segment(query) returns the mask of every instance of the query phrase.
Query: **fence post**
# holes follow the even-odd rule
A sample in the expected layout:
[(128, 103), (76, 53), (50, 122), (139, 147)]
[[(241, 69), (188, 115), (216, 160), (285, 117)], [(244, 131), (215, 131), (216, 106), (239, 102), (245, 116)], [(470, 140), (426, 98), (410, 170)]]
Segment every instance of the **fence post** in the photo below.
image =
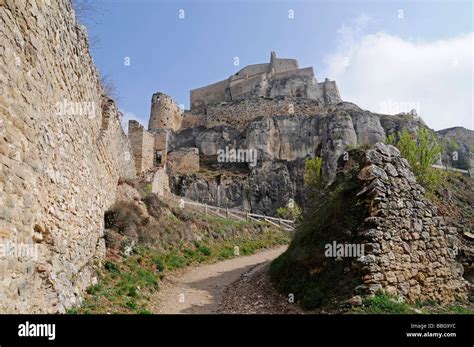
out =
[(203, 205), (205, 206), (205, 215), (209, 214), (208, 213), (208, 208), (207, 204)]
[(281, 225), (281, 217), (279, 217), (278, 220), (280, 227)]
[(249, 221), (249, 214), (250, 213), (246, 212), (246, 221)]
[(227, 207), (226, 210), (226, 218), (229, 218), (229, 211)]

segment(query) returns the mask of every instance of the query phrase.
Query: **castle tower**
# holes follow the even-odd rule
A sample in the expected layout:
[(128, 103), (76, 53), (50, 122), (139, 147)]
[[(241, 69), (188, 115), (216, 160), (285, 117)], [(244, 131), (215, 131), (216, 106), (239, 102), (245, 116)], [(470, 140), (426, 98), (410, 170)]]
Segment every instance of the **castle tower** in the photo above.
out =
[(175, 131), (179, 130), (181, 126), (183, 115), (177, 104), (167, 95), (158, 91), (157, 93), (153, 94), (151, 102), (151, 109), (148, 130), (167, 129)]

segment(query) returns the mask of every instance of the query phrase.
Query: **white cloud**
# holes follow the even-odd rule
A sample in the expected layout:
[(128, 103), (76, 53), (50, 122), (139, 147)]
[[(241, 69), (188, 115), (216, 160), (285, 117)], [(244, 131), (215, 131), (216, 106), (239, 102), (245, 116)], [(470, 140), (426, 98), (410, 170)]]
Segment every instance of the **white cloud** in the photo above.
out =
[(473, 54), (474, 32), (449, 39), (426, 42), (405, 40), (399, 37), (382, 32), (363, 35), (363, 29), (370, 20), (368, 17), (362, 16), (350, 26), (342, 25), (339, 31), (340, 39), (338, 51), (326, 59), (327, 65), (326, 76), (336, 81), (343, 99), (355, 103), (361, 107), (374, 112), (394, 114), (415, 108), (427, 125), (437, 130), (454, 126), (462, 126), (473, 129), (473, 77)]

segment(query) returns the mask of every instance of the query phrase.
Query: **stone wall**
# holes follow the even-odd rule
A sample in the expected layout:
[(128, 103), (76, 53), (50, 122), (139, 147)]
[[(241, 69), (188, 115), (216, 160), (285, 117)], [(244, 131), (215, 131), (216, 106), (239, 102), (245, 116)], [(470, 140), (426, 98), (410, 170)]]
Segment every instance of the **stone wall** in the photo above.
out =
[(70, 2), (66, 0), (39, 1), (0, 1), (0, 25), (2, 29), (0, 65), (0, 240), (2, 255), (0, 259), (0, 313), (15, 313), (64, 312), (65, 308), (78, 304), (85, 288), (95, 281), (95, 266), (105, 254), (103, 235), (104, 212), (114, 203), (119, 177), (134, 178), (134, 165), (127, 139), (120, 126), (120, 117), (112, 100), (103, 97), (98, 75), (89, 53), (85, 29), (77, 23)]
[(190, 91), (190, 108), (195, 111), (200, 112), (205, 110), (208, 104), (216, 103), (226, 101), (226, 92), (225, 92), (228, 87), (229, 82), (227, 79), (212, 84), (207, 86), (195, 89)]
[[(150, 132), (154, 137), (154, 149), (155, 157), (154, 166), (161, 166), (166, 164), (167, 160), (168, 141), (169, 137), (170, 130), (166, 129), (157, 129)], [(159, 162), (158, 160), (158, 153), (162, 155)]]
[(327, 104), (336, 103), (341, 101), (341, 98), (336, 84), (335, 81), (330, 81), (330, 80), (326, 78), (327, 79), (323, 82), (317, 84), (322, 88), (322, 90), (324, 102)]
[(166, 191), (170, 192), (169, 178), (165, 168), (160, 168), (155, 171), (153, 178), (151, 182), (151, 187), (152, 193), (159, 194), (157, 195), (162, 196), (164, 195)]
[(206, 126), (207, 122), (207, 116), (204, 114), (196, 113), (192, 113), (186, 110), (183, 114), (183, 118), (181, 128), (180, 130), (197, 127), (200, 126)]
[(186, 173), (194, 172), (199, 171), (199, 152), (197, 148), (187, 148), (183, 149), (177, 150), (169, 153), (168, 158), (168, 162), (170, 167), (173, 172)]
[(457, 299), (467, 299), (468, 283), (462, 278), (463, 270), (462, 265), (456, 262), (454, 246), (457, 236), (456, 228), (447, 226), (444, 217), (438, 214), (436, 207), (424, 196), (424, 189), (418, 184), (407, 161), (401, 157), (397, 148), (377, 143), (373, 149), (367, 151), (362, 159), (363, 166), (358, 175), (363, 184), (363, 188), (359, 193), (360, 198), (369, 208), (369, 213), (359, 234), (360, 242), (365, 243), (366, 255), (358, 259), (362, 273), (360, 289), (372, 293), (382, 288), (388, 293), (402, 296), (411, 302), (431, 300), (439, 302), (451, 302)]
[(200, 126), (204, 126), (209, 128), (221, 125), (228, 125), (240, 129), (245, 127), (258, 117), (268, 117), (292, 115), (321, 115), (326, 113), (320, 101), (293, 97), (280, 97), (278, 98), (253, 98), (215, 104), (208, 106), (207, 110), (207, 114), (198, 114), (186, 112), (183, 120), (182, 129)]
[(144, 172), (150, 169), (154, 166), (154, 154), (155, 140), (154, 136), (150, 133), (140, 124), (137, 121), (129, 120), (128, 135), (130, 142), (133, 154), (134, 162), (135, 162), (136, 174), (139, 175)]

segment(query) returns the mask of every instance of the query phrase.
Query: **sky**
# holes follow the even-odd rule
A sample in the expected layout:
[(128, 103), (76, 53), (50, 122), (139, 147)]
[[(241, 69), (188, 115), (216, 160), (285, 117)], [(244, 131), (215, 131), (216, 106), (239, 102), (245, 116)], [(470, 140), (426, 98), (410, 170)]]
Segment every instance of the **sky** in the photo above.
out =
[(180, 105), (189, 108), (189, 91), (225, 79), (247, 65), (268, 62), (272, 51), (276, 51), (277, 57), (298, 59), (300, 67), (313, 67), (318, 81), (328, 78), (336, 81), (342, 98), (373, 112), (395, 114), (415, 109), (428, 126), (436, 130), (456, 126), (473, 129), (474, 96), (474, 48), (473, 3), (469, 1), (379, 1), (341, 0), (331, 1), (211, 0), (80, 0), (89, 4), (78, 16), (80, 21), (87, 26), (93, 58), (101, 74), (114, 85), (117, 102), (124, 115), (124, 124), (130, 119), (136, 119), (147, 126), (152, 94), (159, 91), (169, 95)]

